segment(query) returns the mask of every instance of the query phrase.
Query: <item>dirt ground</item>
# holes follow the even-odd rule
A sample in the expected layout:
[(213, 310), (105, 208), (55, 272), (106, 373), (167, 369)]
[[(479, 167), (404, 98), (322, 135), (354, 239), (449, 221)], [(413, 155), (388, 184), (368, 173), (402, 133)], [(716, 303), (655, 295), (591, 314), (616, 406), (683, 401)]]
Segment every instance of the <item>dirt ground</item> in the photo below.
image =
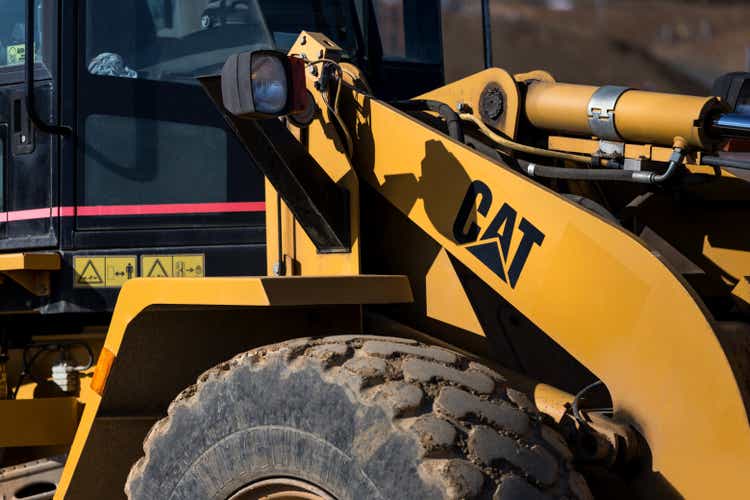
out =
[[(730, 71), (747, 71), (750, 57), (750, 3), (718, 1), (574, 0), (494, 0), (491, 5), (492, 17), (494, 64), (514, 73), (538, 68), (548, 70), (561, 82), (626, 85), (643, 89), (705, 94), (717, 76)], [(451, 81), (482, 68), (482, 60), (480, 1), (444, 0), (443, 27), (447, 80)]]

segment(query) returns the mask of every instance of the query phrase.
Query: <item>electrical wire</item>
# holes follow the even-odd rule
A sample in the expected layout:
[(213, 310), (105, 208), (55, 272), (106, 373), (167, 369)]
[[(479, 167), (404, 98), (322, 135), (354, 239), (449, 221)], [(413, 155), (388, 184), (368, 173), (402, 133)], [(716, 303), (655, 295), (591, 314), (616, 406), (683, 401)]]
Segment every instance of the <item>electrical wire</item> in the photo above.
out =
[[(65, 343), (56, 343), (36, 344), (28, 345), (23, 349), (22, 360), (22, 370), (11, 398), (15, 400), (24, 381), (27, 377), (38, 384), (43, 381), (33, 376), (33, 369), (34, 365), (41, 354), (51, 352), (62, 352), (65, 358), (72, 347), (82, 347), (86, 350), (88, 357), (87, 362), (83, 365), (73, 367), (73, 371), (84, 371), (93, 366), (94, 360), (94, 355), (90, 346), (84, 342), (67, 342)], [(28, 352), (35, 348), (38, 349), (29, 360), (28, 358)]]
[(327, 63), (332, 65), (338, 70), (337, 85), (336, 93), (332, 107), (325, 95), (321, 91), (321, 97), (329, 111), (337, 121), (345, 138), (346, 154), (350, 160), (353, 154), (353, 140), (349, 131), (338, 110), (339, 99), (343, 82), (343, 74), (348, 74), (355, 83), (358, 79), (355, 75), (342, 67), (340, 63), (331, 59), (322, 58), (315, 61), (307, 62), (306, 67), (310, 67), (319, 64)]
[(585, 393), (598, 386), (603, 384), (602, 380), (597, 380), (597, 381), (586, 386), (577, 393), (574, 397), (572, 404), (572, 409), (573, 415), (576, 420), (580, 422), (584, 422), (585, 421), (580, 413), (579, 404), (585, 394)]
[[(315, 61), (306, 61), (306, 68), (320, 64), (327, 63), (334, 65), (339, 70), (341, 74), (347, 74), (352, 80), (352, 85), (349, 87), (370, 97), (373, 97), (371, 88), (370, 88), (368, 83), (362, 77), (344, 68), (342, 64), (332, 59), (322, 58)], [(364, 86), (364, 92), (356, 87), (358, 83)]]
[(338, 111), (338, 104), (341, 91), (342, 81), (344, 79), (339, 76), (337, 89), (333, 108), (329, 103), (327, 98), (322, 94), (322, 98), (329, 110), (336, 119), (345, 137), (346, 145), (346, 153), (348, 158), (351, 159), (353, 154), (353, 140), (349, 131)]

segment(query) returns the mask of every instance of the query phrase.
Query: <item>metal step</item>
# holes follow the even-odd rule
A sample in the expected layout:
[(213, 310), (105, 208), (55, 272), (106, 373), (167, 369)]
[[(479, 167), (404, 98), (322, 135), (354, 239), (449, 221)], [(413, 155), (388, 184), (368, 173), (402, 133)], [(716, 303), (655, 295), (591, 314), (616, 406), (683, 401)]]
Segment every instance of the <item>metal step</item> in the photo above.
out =
[(41, 459), (21, 464), (0, 469), (0, 500), (45, 500), (52, 499), (57, 488), (62, 472), (66, 457), (64, 455), (55, 457)]

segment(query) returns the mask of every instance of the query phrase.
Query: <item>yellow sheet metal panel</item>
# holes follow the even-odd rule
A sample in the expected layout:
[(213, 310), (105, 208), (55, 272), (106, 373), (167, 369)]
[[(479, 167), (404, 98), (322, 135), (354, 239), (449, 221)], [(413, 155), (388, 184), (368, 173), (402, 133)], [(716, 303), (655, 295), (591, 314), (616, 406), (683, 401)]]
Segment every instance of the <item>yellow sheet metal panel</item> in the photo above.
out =
[(412, 302), (413, 297), (408, 279), (404, 276), (359, 275), (355, 276), (292, 277), (278, 278), (263, 277), (219, 278), (163, 278), (135, 279), (127, 282), (120, 293), (102, 352), (112, 360), (102, 362), (102, 369), (97, 368), (93, 387), (83, 387), (81, 396), (85, 406), (55, 497), (59, 499), (64, 498), (98, 411), (107, 372), (117, 361), (117, 356), (129, 323), (149, 306), (160, 305), (246, 306), (251, 307), (338, 304), (379, 304)]
[[(490, 68), (421, 95), (417, 99), (433, 99), (447, 104), (457, 110), (459, 105), (467, 106), (472, 114), (511, 138), (515, 138), (519, 116), (520, 102), (516, 82), (510, 74), (499, 68)], [(502, 112), (498, 118), (491, 120), (481, 114), (482, 105), (481, 100), (482, 93), (489, 88), (496, 88), (500, 93), (502, 105)]]
[(69, 445), (72, 441), (78, 424), (79, 406), (78, 399), (74, 397), (61, 397), (59, 398), (0, 400), (0, 447), (36, 446)]
[[(277, 208), (276, 193), (268, 183), (266, 189), (266, 214), (269, 273), (273, 272), (273, 268), (278, 260), (278, 237), (281, 233), (282, 257), (286, 265), (286, 276), (303, 275), (307, 276), (326, 275), (353, 275), (360, 272), (359, 212), (359, 180), (352, 174), (347, 152), (347, 145), (335, 123), (335, 117), (319, 92), (313, 92), (315, 103), (320, 111), (315, 119), (305, 130), (306, 139), (301, 141), (308, 146), (308, 151), (331, 179), (349, 192), (351, 248), (349, 252), (320, 254), (301, 226), (294, 218), (283, 202)], [(342, 50), (331, 40), (321, 33), (303, 32), (289, 53), (304, 55), (310, 60), (321, 58), (337, 60), (341, 57)], [(312, 88), (316, 77), (309, 70), (306, 74), (308, 87)], [(300, 129), (289, 123), (289, 129), (300, 140)], [(359, 70), (352, 65), (346, 64), (346, 71), (359, 75)], [(276, 209), (281, 209), (281, 218), (277, 216)]]
[(5, 254), (0, 254), (0, 271), (27, 270), (60, 270), (60, 256), (56, 253), (7, 253)]
[(484, 331), (467, 294), (463, 287), (446, 251), (441, 249), (427, 272), (425, 279), (425, 286), (426, 312), (429, 317), (485, 337)]
[[(612, 395), (617, 413), (633, 423), (647, 438), (653, 454), (653, 465), (678, 491), (688, 498), (727, 498), (750, 487), (750, 478), (743, 472), (750, 457), (750, 428), (740, 392), (731, 368), (705, 314), (681, 281), (635, 237), (587, 212), (541, 186), (422, 125), (389, 106), (360, 96), (357, 108), (370, 111), (350, 126), (357, 131), (357, 162), (361, 176), (408, 217), (605, 382)], [(525, 250), (524, 266), (515, 284), (508, 279), (509, 270), (520, 251)], [(458, 214), (468, 198), (466, 213), (458, 232), (454, 231)], [(532, 227), (544, 236), (529, 240)], [(419, 182), (394, 182), (411, 177)], [(697, 465), (695, 457), (706, 457)]]

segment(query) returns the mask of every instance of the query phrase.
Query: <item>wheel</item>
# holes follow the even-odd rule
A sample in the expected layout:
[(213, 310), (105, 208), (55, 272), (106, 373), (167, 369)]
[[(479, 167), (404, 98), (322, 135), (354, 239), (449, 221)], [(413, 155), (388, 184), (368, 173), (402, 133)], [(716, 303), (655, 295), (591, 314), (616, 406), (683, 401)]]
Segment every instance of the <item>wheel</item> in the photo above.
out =
[(559, 498), (586, 500), (592, 498), (584, 479), (571, 467), (572, 456), (560, 434), (542, 422), (542, 416), (525, 395), (508, 387), (501, 375), (454, 352), (404, 339), (358, 336), (295, 340), (246, 352), (204, 373), (170, 405), (167, 417), (156, 423), (144, 441), (144, 456), (132, 467), (124, 489), (130, 499), (258, 499), (262, 498), (387, 499), (490, 498), (501, 500)]

